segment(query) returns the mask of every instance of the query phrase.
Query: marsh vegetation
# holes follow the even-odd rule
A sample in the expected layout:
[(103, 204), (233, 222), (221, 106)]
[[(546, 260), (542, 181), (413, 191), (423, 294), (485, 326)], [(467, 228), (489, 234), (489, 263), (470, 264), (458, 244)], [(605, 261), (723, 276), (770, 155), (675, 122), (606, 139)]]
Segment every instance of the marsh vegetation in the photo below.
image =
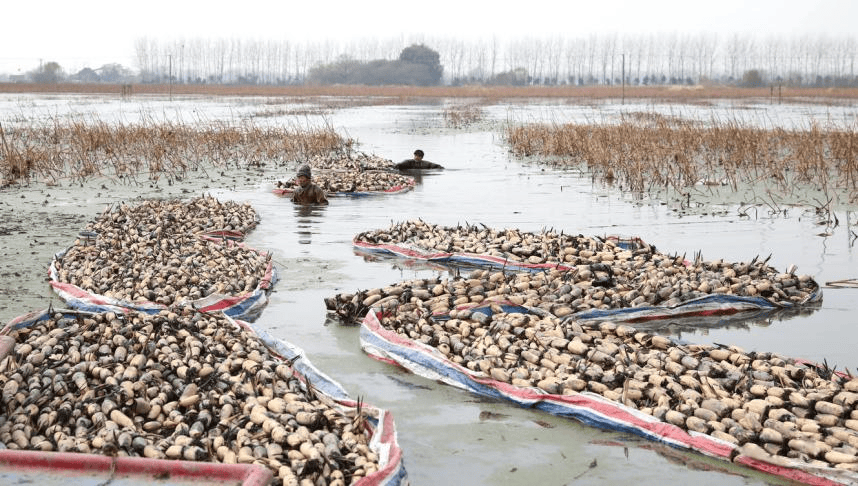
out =
[(184, 178), (189, 171), (203, 171), (217, 169), (261, 167), (270, 164), (283, 164), (317, 155), (346, 150), (353, 144), (330, 126), (305, 126), (297, 125), (264, 126), (246, 119), (208, 121), (201, 119), (188, 122), (158, 120), (149, 113), (140, 124), (113, 123), (94, 117), (79, 116), (68, 119), (53, 118), (42, 122), (17, 124), (12, 127), (0, 125), (0, 173), (3, 185), (25, 182), (37, 177), (51, 185), (66, 178), (73, 181), (99, 176), (104, 176), (126, 184), (136, 184), (141, 180), (165, 178), (170, 182)]
[(507, 126), (506, 139), (513, 153), (520, 156), (541, 156), (558, 166), (583, 167), (601, 182), (616, 183), (624, 190), (646, 193), (663, 188), (684, 194), (691, 188), (721, 187), (734, 191), (749, 184), (768, 200), (776, 202), (803, 197), (809, 189), (825, 196), (824, 205), (833, 201), (845, 204), (858, 203), (858, 134), (855, 127), (825, 127), (814, 123), (802, 129), (766, 128), (755, 127), (736, 120), (715, 120), (705, 123), (654, 114), (656, 113), (628, 113), (616, 124), (553, 124), (539, 123)]

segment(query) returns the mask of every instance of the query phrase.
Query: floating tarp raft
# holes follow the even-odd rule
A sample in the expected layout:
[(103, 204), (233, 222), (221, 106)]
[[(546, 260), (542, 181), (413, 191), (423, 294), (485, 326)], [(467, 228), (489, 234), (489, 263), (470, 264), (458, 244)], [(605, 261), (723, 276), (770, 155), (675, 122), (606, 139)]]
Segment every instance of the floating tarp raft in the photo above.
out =
[[(350, 153), (336, 153), (325, 156), (314, 156), (305, 162), (313, 169), (313, 182), (321, 187), (330, 196), (363, 197), (375, 195), (388, 195), (406, 192), (414, 188), (416, 182), (414, 178), (398, 173), (392, 161), (381, 157), (360, 152)], [(297, 184), (296, 178), (283, 181), (278, 181), (273, 191), (276, 195), (290, 197)]]
[(56, 254), (49, 271), (50, 282), (54, 290), (72, 307), (90, 311), (134, 309), (152, 313), (174, 305), (189, 305), (204, 311), (220, 310), (233, 317), (248, 320), (255, 319), (267, 303), (268, 295), (276, 278), (271, 256), (247, 247), (239, 242), (245, 232), (256, 226), (258, 218), (249, 204), (221, 203), (214, 198), (204, 197), (185, 202), (175, 201), (147, 201), (133, 207), (122, 204), (113, 210), (108, 209), (85, 229), (72, 247)]
[(326, 155), (316, 155), (309, 158), (305, 163), (314, 169), (331, 170), (373, 171), (383, 170), (388, 171), (395, 171), (395, 164), (392, 160), (373, 154), (368, 154), (364, 152), (350, 152), (346, 153), (334, 153)]
[[(496, 251), (492, 254), (482, 254), (466, 252), (451, 253), (434, 249), (427, 249), (407, 242), (394, 244), (386, 243), (372, 243), (362, 240), (363, 235), (359, 235), (352, 243), (357, 254), (368, 256), (392, 257), (415, 263), (422, 262), (431, 265), (457, 269), (462, 268), (481, 268), (497, 270), (508, 272), (538, 272), (553, 269), (571, 270), (571, 266), (557, 262), (545, 262), (542, 257), (530, 257), (531, 262), (523, 262), (518, 259), (512, 259), (508, 256), (498, 255)], [(615, 236), (609, 236), (597, 241), (607, 242), (615, 247), (640, 254), (651, 251), (651, 247), (642, 242), (639, 238), (622, 238)]]
[[(346, 170), (327, 170), (323, 171), (315, 171), (313, 175), (313, 182), (323, 189), (330, 196), (346, 196), (353, 197), (368, 196), (378, 194), (396, 194), (409, 191), (415, 187), (415, 179), (395, 172), (372, 170), (368, 171)], [(284, 182), (278, 181), (273, 192), (278, 195), (289, 197), (294, 191), (297, 186), (297, 180), (293, 178)]]
[[(325, 484), (399, 485), (406, 476), (391, 414), (349, 399), (342, 387), (311, 365), (300, 349), (259, 332), (246, 322), (232, 320), (221, 313), (203, 314), (186, 308), (177, 313), (166, 310), (154, 315), (131, 311), (124, 314), (71, 311), (39, 311), (12, 320), (0, 333), (16, 341), (10, 357), (0, 357), (0, 370), (4, 383), (2, 398), (7, 420), (0, 422), (0, 440), (9, 450), (32, 450), (227, 463), (258, 464), (266, 467), (283, 484), (325, 480)], [(104, 392), (105, 383), (115, 383), (109, 393)], [(34, 402), (29, 398), (35, 393), (40, 399)]]
[(586, 424), (629, 433), (809, 484), (855, 484), (858, 479), (858, 378), (843, 376), (828, 368), (767, 353), (746, 352), (736, 347), (685, 344), (610, 322), (583, 324), (511, 303), (494, 302), (452, 313), (448, 320), (435, 320), (426, 308), (404, 311), (403, 306), (384, 312), (375, 309), (364, 317), (360, 333), (363, 350), (377, 359), (404, 367), (416, 374), (486, 396), (509, 400), (519, 405), (578, 420)]
[[(699, 254), (690, 262), (682, 256), (665, 255), (636, 238), (593, 238), (546, 231), (539, 233), (527, 233), (516, 230), (496, 230), (483, 226), (439, 227), (418, 220), (393, 225), (390, 229), (365, 232), (354, 237), (356, 251), (392, 255), (414, 261), (492, 269), (469, 279), (446, 279), (433, 282), (409, 282), (402, 285), (411, 290), (404, 302), (417, 295), (433, 313), (446, 313), (458, 306), (478, 304), (488, 298), (500, 298), (541, 308), (558, 317), (574, 315), (580, 319), (610, 319), (628, 322), (790, 308), (815, 304), (821, 301), (822, 293), (818, 284), (809, 276), (795, 274), (795, 269), (781, 273), (767, 264), (769, 258), (755, 258), (748, 262), (704, 261)], [(391, 288), (340, 295), (328, 301), (328, 308), (346, 319), (359, 319), (375, 299), (393, 305), (405, 289)], [(464, 286), (456, 280), (468, 280)]]

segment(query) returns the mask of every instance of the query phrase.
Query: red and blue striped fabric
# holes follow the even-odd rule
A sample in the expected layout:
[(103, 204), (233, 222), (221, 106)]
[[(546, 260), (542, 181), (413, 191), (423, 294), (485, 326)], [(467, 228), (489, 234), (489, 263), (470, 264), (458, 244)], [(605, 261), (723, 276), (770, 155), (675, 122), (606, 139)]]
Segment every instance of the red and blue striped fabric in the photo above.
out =
[[(269, 260), (264, 274), (253, 291), (236, 295), (213, 294), (203, 298), (182, 303), (203, 312), (221, 311), (233, 318), (251, 321), (257, 319), (268, 302), (268, 294), (277, 280), (276, 270), (271, 260)], [(90, 312), (114, 312), (123, 313), (129, 310), (135, 310), (151, 314), (155, 314), (166, 308), (163, 304), (147, 301), (129, 302), (93, 293), (72, 284), (59, 281), (56, 262), (64, 256), (67, 249), (56, 254), (49, 268), (50, 285), (61, 299), (72, 308)], [(236, 243), (227, 240), (230, 245)]]
[[(366, 419), (370, 436), (369, 447), (379, 456), (379, 470), (354, 483), (363, 486), (398, 486), (407, 483), (407, 473), (404, 466), (402, 451), (398, 445), (396, 429), (392, 413), (352, 400), (341, 385), (315, 367), (306, 356), (303, 350), (292, 344), (275, 338), (262, 329), (242, 320), (229, 319), (236, 325), (256, 335), (266, 346), (274, 357), (283, 360), (294, 360), (292, 366), (295, 371), (295, 377), (305, 383), (309, 381), (314, 389), (330, 398), (340, 411), (348, 415), (356, 415), (359, 406)], [(10, 330), (31, 326), (40, 321), (51, 318), (55, 313), (62, 313), (68, 317), (92, 313), (75, 310), (62, 310), (44, 309), (22, 315), (8, 322), (0, 331), (0, 335), (8, 334)]]
[(385, 328), (381, 325), (378, 312), (369, 312), (362, 322), (360, 333), (361, 346), (368, 355), (383, 362), (400, 366), (420, 376), (454, 386), (479, 395), (510, 401), (522, 407), (539, 409), (552, 414), (577, 420), (591, 426), (633, 434), (678, 448), (693, 451), (779, 476), (815, 485), (855, 484), (858, 479), (857, 473), (829, 468), (810, 469), (803, 462), (784, 458), (784, 464), (774, 464), (743, 455), (737, 446), (708, 435), (687, 431), (594, 393), (584, 392), (567, 395), (553, 395), (536, 388), (525, 388), (494, 380), (482, 373), (473, 371), (449, 360), (435, 348), (407, 338)]
[[(689, 300), (673, 307), (657, 306), (645, 306), (611, 309), (591, 309), (572, 314), (573, 319), (585, 321), (609, 319), (618, 322), (632, 323), (673, 318), (723, 316), (756, 311), (773, 311), (786, 308), (793, 308), (821, 301), (823, 291), (818, 288), (803, 301), (796, 303), (776, 303), (759, 296), (740, 296), (724, 294), (713, 294)], [(353, 241), (355, 251), (362, 253), (389, 256), (412, 261), (448, 266), (465, 266), (478, 268), (516, 272), (536, 272), (554, 269), (565, 271), (574, 268), (558, 263), (532, 264), (514, 261), (490, 255), (465, 253), (437, 253), (405, 244), (376, 244), (358, 241)]]
[[(391, 195), (404, 193), (414, 189), (414, 183), (410, 184), (393, 186), (383, 191), (366, 191), (332, 192), (325, 194), (329, 197), (350, 197), (354, 198), (367, 197), (382, 195)], [(287, 197), (291, 197), (293, 190), (288, 188), (276, 188), (272, 191), (276, 196)]]
[(420, 261), (435, 264), (472, 267), (498, 270), (535, 272), (553, 269), (570, 270), (571, 267), (558, 263), (531, 264), (485, 254), (434, 252), (402, 243), (396, 244), (376, 244), (358, 241), (353, 241), (354, 249), (360, 252)]
[[(407, 475), (403, 462), (402, 451), (398, 445), (395, 425), (391, 412), (362, 404), (360, 406), (371, 428), (372, 434), (369, 445), (379, 456), (379, 471), (363, 478), (355, 484), (366, 486), (395, 486), (406, 483)], [(271, 353), (284, 360), (294, 360), (293, 368), (298, 372), (298, 378), (306, 382), (308, 377), (314, 389), (319, 390), (338, 404), (345, 413), (354, 414), (359, 404), (350, 398), (342, 386), (310, 363), (303, 350), (290, 343), (274, 338), (265, 331), (255, 326), (238, 321), (238, 323), (255, 333), (266, 345)]]

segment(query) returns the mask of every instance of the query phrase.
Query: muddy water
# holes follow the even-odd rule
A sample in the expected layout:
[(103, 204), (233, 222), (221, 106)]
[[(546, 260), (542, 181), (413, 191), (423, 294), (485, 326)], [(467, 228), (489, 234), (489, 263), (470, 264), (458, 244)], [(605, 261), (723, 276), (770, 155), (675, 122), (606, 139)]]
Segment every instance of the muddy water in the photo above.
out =
[[(410, 482), (418, 485), (441, 484), (614, 484), (631, 481), (643, 484), (777, 484), (778, 479), (622, 434), (587, 427), (573, 421), (479, 397), (372, 360), (360, 351), (357, 328), (341, 326), (327, 319), (322, 299), (338, 293), (383, 286), (404, 279), (448, 275), (445, 271), (388, 260), (368, 260), (352, 251), (351, 240), (357, 233), (415, 217), (442, 225), (478, 224), (536, 231), (551, 227), (575, 234), (639, 236), (663, 252), (691, 255), (700, 250), (705, 259), (747, 260), (772, 254), (770, 264), (781, 270), (793, 264), (823, 285), (826, 281), (858, 277), (858, 261), (849, 237), (858, 222), (857, 213), (838, 212), (839, 226), (824, 238), (816, 216), (797, 207), (772, 217), (762, 209), (743, 217), (736, 206), (712, 205), (689, 211), (677, 203), (642, 200), (594, 184), (574, 172), (551, 169), (513, 158), (502, 143), (499, 126), (509, 118), (593, 118), (593, 107), (490, 106), (490, 120), (465, 131), (444, 128), (441, 104), (351, 108), (326, 115), (323, 120), (360, 142), (359, 150), (397, 160), (409, 157), (416, 147), (425, 150), (427, 160), (443, 164), (448, 169), (422, 175), (414, 191), (400, 195), (368, 198), (332, 198), (329, 207), (299, 208), (271, 193), (272, 181), (292, 174), (268, 174), (261, 180), (219, 188), (191, 189), (227, 199), (252, 202), (262, 221), (246, 242), (273, 252), (280, 278), (270, 302), (257, 323), (275, 336), (302, 347), (314, 363), (354, 396), (393, 412)], [(657, 330), (693, 342), (736, 344), (748, 350), (773, 351), (855, 370), (858, 364), (854, 350), (858, 340), (855, 315), (857, 290), (825, 289), (821, 307), (807, 313), (755, 317), (749, 320), (662, 323)], [(219, 102), (185, 101), (178, 110), (197, 110), (211, 119), (259, 109), (249, 100)], [(804, 107), (770, 114), (769, 119), (793, 119)], [(136, 110), (167, 109), (153, 101), (142, 107), (121, 106), (126, 115)], [(104, 117), (117, 113), (106, 101), (94, 108)], [(806, 116), (825, 116), (825, 107)], [(605, 112), (619, 112), (625, 108), (610, 106)]]

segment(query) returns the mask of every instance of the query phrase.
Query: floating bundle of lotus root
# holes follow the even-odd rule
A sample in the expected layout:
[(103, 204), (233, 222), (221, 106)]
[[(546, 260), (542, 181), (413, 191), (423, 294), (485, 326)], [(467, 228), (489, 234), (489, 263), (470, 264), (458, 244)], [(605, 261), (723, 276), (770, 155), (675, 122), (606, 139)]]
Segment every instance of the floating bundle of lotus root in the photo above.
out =
[(373, 154), (368, 154), (361, 152), (345, 154), (338, 153), (326, 156), (314, 156), (305, 162), (314, 169), (331, 169), (354, 170), (362, 171), (365, 170), (389, 170), (394, 168), (394, 164), (392, 160), (383, 158)]
[[(381, 171), (335, 170), (337, 171), (321, 171), (313, 173), (313, 182), (329, 193), (378, 192), (384, 192), (393, 189), (413, 186), (415, 182), (413, 178), (395, 172)], [(278, 188), (297, 189), (297, 180), (293, 179), (275, 184)]]

